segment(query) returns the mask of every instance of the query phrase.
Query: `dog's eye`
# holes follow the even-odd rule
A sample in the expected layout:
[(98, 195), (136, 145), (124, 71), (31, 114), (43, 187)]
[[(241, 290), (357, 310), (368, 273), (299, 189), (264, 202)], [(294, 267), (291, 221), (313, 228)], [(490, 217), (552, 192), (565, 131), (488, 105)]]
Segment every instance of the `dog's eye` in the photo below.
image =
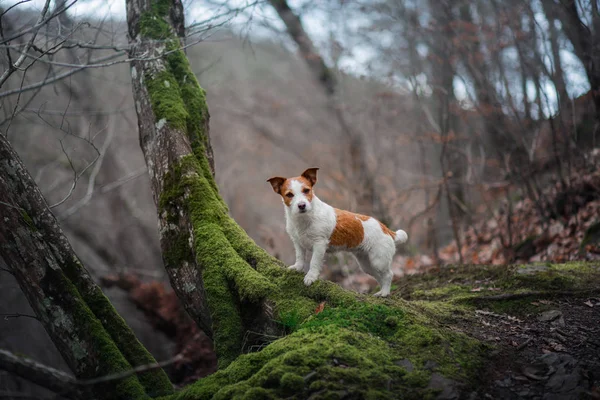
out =
[(310, 189), (306, 188), (303, 190), (303, 193), (308, 194), (310, 191)]
[(290, 192), (286, 194), (286, 197), (291, 198), (295, 197), (294, 196), (294, 194)]

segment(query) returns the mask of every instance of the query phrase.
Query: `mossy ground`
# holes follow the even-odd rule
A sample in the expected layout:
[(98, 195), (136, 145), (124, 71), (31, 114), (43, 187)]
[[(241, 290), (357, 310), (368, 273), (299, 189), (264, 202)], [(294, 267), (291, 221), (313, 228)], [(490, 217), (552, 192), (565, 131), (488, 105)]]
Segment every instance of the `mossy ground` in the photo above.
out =
[(600, 286), (600, 270), (594, 263), (571, 262), (564, 264), (543, 263), (526, 265), (492, 266), (456, 266), (437, 269), (426, 274), (404, 277), (394, 294), (409, 300), (418, 300), (429, 303), (428, 307), (435, 307), (436, 303), (451, 304), (454, 313), (477, 307), (496, 312), (509, 312), (521, 315), (540, 308), (532, 308), (530, 297), (540, 298), (551, 297), (558, 295), (584, 293)]
[[(293, 306), (294, 300), (290, 299), (279, 315), (279, 321), (287, 326), (288, 335), (272, 342), (260, 351), (240, 356), (226, 368), (189, 386), (175, 396), (179, 399), (269, 399), (288, 398), (292, 399), (349, 398), (435, 398), (436, 392), (428, 387), (433, 371), (467, 386), (476, 380), (492, 346), (475, 339), (461, 326), (472, 317), (477, 308), (502, 313), (523, 314), (533, 310), (531, 303), (553, 295), (598, 289), (600, 281), (600, 267), (593, 264), (569, 263), (556, 265), (486, 267), (482, 266), (449, 267), (427, 274), (404, 278), (392, 299), (377, 299), (369, 296), (351, 295), (352, 300), (343, 297), (347, 293), (339, 289), (340, 298), (330, 296), (318, 297), (319, 285), (332, 290), (330, 282), (318, 282), (315, 288), (301, 288), (300, 275), (282, 270), (275, 274), (279, 287), (297, 292), (316, 290), (312, 297)], [(327, 298), (332, 300), (333, 304), (327, 302), (323, 310), (316, 314), (314, 307)], [(409, 371), (403, 367), (407, 359), (413, 368)], [(525, 293), (532, 293), (533, 299), (518, 297)], [(518, 295), (514, 298), (500, 299), (499, 295)], [(537, 305), (535, 311), (542, 311)]]
[[(275, 399), (281, 398), (300, 399), (311, 398), (316, 399), (357, 398), (380, 399), (411, 398), (433, 398), (436, 392), (428, 387), (432, 371), (425, 365), (436, 365), (435, 369), (446, 376), (465, 382), (473, 375), (482, 359), (483, 348), (478, 342), (459, 333), (449, 331), (427, 324), (399, 305), (365, 299), (344, 307), (325, 307), (322, 312), (312, 315), (297, 326), (294, 332), (268, 345), (261, 351), (241, 356), (228, 367), (188, 387), (175, 396), (179, 399), (252, 399), (256, 398)], [(402, 365), (402, 360), (408, 360), (415, 368), (408, 372)]]

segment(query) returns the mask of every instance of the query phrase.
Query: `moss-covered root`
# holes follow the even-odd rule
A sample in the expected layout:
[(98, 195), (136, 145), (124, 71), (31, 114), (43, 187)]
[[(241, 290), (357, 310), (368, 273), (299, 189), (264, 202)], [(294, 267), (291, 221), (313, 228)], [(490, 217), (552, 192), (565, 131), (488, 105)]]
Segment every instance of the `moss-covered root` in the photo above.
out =
[(259, 352), (241, 356), (227, 368), (197, 382), (176, 395), (177, 399), (193, 400), (210, 399), (337, 399), (352, 393), (352, 398), (387, 399), (420, 399), (435, 397), (435, 390), (429, 386), (432, 370), (460, 383), (466, 383), (473, 377), (482, 359), (482, 347), (479, 343), (460, 334), (453, 333), (422, 324), (396, 306), (390, 307), (380, 304), (356, 303), (353, 307), (327, 309), (302, 323), (295, 332), (272, 343)]

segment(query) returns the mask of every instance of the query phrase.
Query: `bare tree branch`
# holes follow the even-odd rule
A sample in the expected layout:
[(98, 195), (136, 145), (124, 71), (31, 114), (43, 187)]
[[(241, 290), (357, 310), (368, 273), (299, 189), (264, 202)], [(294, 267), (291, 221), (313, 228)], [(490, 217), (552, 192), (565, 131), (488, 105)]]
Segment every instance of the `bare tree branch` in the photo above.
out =
[(50, 4), (50, 0), (46, 0), (46, 1), (34, 29), (32, 29), (32, 34), (21, 55), (14, 64), (10, 62), (8, 68), (0, 77), (0, 88), (4, 84), (9, 77), (17, 70), (19, 69), (22, 64), (25, 60), (27, 53), (34, 43), (38, 33), (39, 29), (43, 26), (42, 22), (43, 22), (47, 12)]

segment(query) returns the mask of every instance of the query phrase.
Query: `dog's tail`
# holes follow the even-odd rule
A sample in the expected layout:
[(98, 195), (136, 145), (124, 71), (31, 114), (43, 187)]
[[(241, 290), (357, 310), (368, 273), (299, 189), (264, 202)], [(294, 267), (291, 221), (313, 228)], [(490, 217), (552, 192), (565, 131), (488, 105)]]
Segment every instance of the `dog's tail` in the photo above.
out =
[(396, 231), (395, 242), (397, 244), (401, 244), (407, 242), (408, 238), (408, 237), (407, 233), (403, 230), (398, 230)]

